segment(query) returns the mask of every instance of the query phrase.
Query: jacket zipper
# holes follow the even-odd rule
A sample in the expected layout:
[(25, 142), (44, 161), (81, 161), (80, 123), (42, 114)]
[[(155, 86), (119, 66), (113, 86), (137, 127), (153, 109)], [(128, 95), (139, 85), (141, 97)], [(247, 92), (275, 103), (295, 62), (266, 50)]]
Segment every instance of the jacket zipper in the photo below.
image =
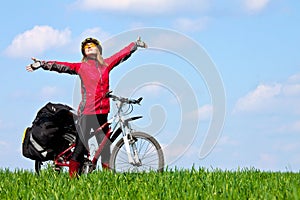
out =
[[(100, 90), (102, 91), (103, 88), (102, 83), (102, 73), (98, 62), (96, 60), (96, 67), (99, 72), (100, 76)], [(102, 115), (102, 100), (101, 98), (99, 104), (100, 102), (100, 112)], [(96, 113), (96, 110), (95, 111)]]

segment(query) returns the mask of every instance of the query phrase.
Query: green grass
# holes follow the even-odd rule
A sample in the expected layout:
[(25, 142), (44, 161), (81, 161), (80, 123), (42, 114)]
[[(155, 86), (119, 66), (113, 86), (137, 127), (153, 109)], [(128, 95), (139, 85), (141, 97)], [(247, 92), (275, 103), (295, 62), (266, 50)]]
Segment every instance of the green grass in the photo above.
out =
[(254, 169), (244, 169), (236, 171), (209, 170), (201, 168), (200, 169), (182, 170), (168, 170), (162, 173), (154, 173), (156, 172), (135, 174), (132, 173), (116, 174), (109, 172), (96, 171), (91, 174), (82, 176), (78, 179), (69, 179), (68, 173), (56, 173), (50, 170), (45, 171), (38, 176), (32, 171), (17, 170), (13, 172), (6, 169), (0, 169), (0, 199), (69, 199), (73, 200), (78, 199), (177, 199), (269, 199), (300, 199), (300, 173), (284, 172), (265, 172)]

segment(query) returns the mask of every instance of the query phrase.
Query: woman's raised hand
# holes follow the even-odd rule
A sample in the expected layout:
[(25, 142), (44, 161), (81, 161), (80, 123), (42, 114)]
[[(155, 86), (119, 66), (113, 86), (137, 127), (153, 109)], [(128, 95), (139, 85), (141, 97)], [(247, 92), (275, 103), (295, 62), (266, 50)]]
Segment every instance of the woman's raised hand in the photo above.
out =
[(136, 44), (138, 47), (147, 48), (148, 47), (146, 43), (143, 41), (142, 41), (140, 36), (139, 36), (136, 42)]
[(28, 72), (32, 72), (37, 69), (41, 67), (42, 65), (42, 61), (39, 60), (33, 57), (31, 59), (35, 62), (31, 64), (27, 66), (26, 65), (26, 69)]

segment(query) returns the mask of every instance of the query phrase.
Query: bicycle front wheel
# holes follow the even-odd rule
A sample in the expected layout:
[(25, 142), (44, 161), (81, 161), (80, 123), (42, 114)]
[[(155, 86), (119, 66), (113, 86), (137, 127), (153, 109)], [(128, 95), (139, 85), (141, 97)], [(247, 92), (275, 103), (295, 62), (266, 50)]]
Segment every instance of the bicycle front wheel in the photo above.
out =
[(130, 163), (128, 157), (128, 156), (123, 139), (120, 139), (116, 144), (113, 149), (110, 160), (110, 167), (113, 171), (118, 172), (144, 172), (155, 171), (162, 172), (164, 167), (164, 157), (162, 149), (160, 145), (156, 139), (146, 133), (140, 132), (135, 132), (131, 134), (133, 139), (130, 143), (130, 153), (133, 158), (137, 156), (140, 162), (136, 163)]

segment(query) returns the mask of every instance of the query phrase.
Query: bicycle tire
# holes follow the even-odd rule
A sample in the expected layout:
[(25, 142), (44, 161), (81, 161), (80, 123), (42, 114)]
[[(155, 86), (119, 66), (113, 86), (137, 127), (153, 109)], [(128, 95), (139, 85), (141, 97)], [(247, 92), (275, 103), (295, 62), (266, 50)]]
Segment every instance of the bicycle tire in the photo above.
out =
[(148, 172), (153, 171), (162, 172), (164, 167), (164, 157), (162, 149), (160, 145), (155, 138), (146, 133), (142, 132), (135, 132), (131, 134), (135, 141), (134, 143), (137, 147), (139, 158), (141, 161), (141, 166), (136, 166), (128, 162), (128, 158), (126, 152), (123, 137), (118, 141), (114, 147), (112, 152), (109, 165), (111, 170), (115, 172)]
[[(54, 160), (49, 160), (45, 161), (35, 160), (35, 166), (34, 164), (35, 171), (38, 175), (39, 174), (41, 170), (45, 169), (49, 169), (50, 168), (54, 170), (55, 171), (60, 172), (62, 168), (58, 166), (55, 166)], [(65, 144), (61, 146), (66, 146), (66, 148), (65, 149), (69, 147), (71, 144), (75, 142), (76, 136), (72, 134), (68, 133), (62, 136), (65, 141)]]
[(46, 169), (50, 169), (49, 168), (54, 170), (55, 171), (60, 172), (61, 170), (61, 168), (56, 166), (55, 165), (53, 160), (43, 161), (36, 160), (35, 163), (35, 171), (38, 175), (42, 170)]

